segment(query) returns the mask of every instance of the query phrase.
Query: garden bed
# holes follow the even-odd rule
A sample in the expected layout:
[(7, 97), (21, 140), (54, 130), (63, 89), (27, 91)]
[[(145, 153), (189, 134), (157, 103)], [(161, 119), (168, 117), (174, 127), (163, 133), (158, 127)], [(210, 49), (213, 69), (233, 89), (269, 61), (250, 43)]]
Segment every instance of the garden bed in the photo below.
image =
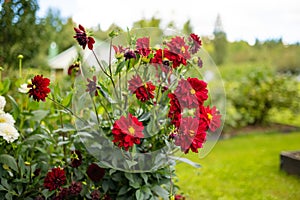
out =
[(300, 176), (300, 150), (298, 151), (291, 151), (281, 152), (280, 157), (280, 169), (285, 171), (289, 174), (296, 175)]

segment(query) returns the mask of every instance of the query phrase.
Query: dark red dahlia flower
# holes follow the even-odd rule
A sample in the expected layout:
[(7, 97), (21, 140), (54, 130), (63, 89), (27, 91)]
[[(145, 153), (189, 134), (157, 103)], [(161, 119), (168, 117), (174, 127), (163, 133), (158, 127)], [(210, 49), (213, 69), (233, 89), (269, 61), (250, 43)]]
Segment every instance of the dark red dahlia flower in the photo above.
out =
[(43, 78), (43, 75), (36, 75), (32, 80), (31, 78), (31, 83), (27, 85), (27, 88), (30, 88), (28, 93), (30, 98), (32, 96), (34, 100), (39, 102), (40, 100), (45, 101), (46, 96), (47, 97), (51, 90), (47, 87), (50, 85), (50, 80), (47, 78)]
[(52, 200), (61, 200), (70, 199), (68, 198), (69, 196), (69, 189), (67, 188), (62, 188), (58, 194), (57, 193), (57, 197), (56, 195)]
[(80, 69), (80, 65), (79, 62), (77, 62), (73, 63), (73, 64), (69, 66), (68, 71), (68, 75), (71, 76), (76, 76), (80, 75), (81, 71)]
[(96, 75), (95, 77), (94, 75), (92, 80), (88, 78), (87, 79), (88, 83), (86, 91), (87, 92), (91, 93), (89, 94), (91, 95), (95, 94), (93, 95), (98, 96), (98, 92), (99, 86), (97, 84), (97, 80)]
[(150, 54), (151, 50), (150, 49), (150, 41), (149, 37), (145, 37), (143, 38), (138, 38), (136, 42), (136, 48), (139, 54), (146, 57)]
[(130, 90), (132, 94), (136, 94), (137, 99), (141, 100), (139, 101), (145, 102), (149, 100), (154, 98), (154, 92), (156, 87), (153, 85), (151, 81), (144, 83), (139, 75), (136, 75), (135, 77), (134, 75), (132, 79), (128, 81), (129, 85), (129, 92)]
[(93, 163), (91, 164), (90, 164), (87, 170), (87, 174), (90, 179), (95, 182), (98, 182), (104, 177), (105, 173), (105, 169), (98, 166), (97, 164)]
[(82, 189), (82, 184), (81, 182), (77, 182), (73, 181), (69, 187), (68, 190), (69, 188), (69, 195), (74, 196), (75, 196), (79, 195)]
[(129, 114), (127, 117), (123, 116), (120, 119), (116, 120), (113, 126), (112, 133), (114, 137), (114, 138), (113, 142), (120, 147), (124, 147), (124, 148), (127, 152), (130, 146), (131, 147), (135, 144), (140, 144), (140, 138), (144, 137), (143, 131), (144, 127), (143, 125), (136, 117)]
[(93, 190), (90, 195), (92, 199), (93, 200), (100, 200), (101, 194), (99, 190)]
[(185, 59), (189, 59), (191, 57), (189, 51), (188, 52), (189, 47), (185, 42), (183, 37), (175, 36), (177, 37), (172, 38), (166, 45), (168, 46), (170, 51), (176, 54), (178, 54), (185, 58)]
[(200, 40), (199, 36), (193, 33), (191, 33), (189, 39), (188, 39), (190, 43), (190, 46), (189, 51), (193, 54), (197, 53), (197, 52), (200, 48), (202, 44), (201, 40)]
[(48, 172), (44, 180), (44, 187), (50, 190), (51, 191), (57, 189), (66, 183), (66, 177), (65, 172), (63, 168), (54, 168), (49, 172)]
[(71, 154), (71, 167), (76, 168), (78, 168), (82, 163), (82, 156), (80, 151), (78, 150), (74, 150), (76, 151), (72, 151)]
[(93, 45), (95, 42), (94, 38), (89, 36), (87, 36), (85, 29), (82, 25), (78, 25), (80, 26), (78, 28), (74, 27), (74, 29), (76, 33), (76, 35), (74, 37), (83, 48), (84, 50), (86, 46), (87, 45), (89, 46), (87, 47), (91, 50), (93, 50)]
[(129, 49), (127, 49), (124, 54), (125, 60), (128, 60), (134, 58), (135, 60), (136, 56), (135, 53), (133, 53), (135, 52)]

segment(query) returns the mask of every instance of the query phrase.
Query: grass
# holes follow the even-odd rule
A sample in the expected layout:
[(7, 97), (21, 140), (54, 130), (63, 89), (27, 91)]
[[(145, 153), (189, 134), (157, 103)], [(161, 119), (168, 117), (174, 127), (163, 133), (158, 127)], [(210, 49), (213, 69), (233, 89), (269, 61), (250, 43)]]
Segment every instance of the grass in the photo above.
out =
[(280, 133), (254, 133), (237, 136), (233, 138), (219, 141), (210, 153), (202, 159), (198, 159), (198, 155), (190, 153), (186, 157), (201, 164), (203, 168), (197, 169), (183, 163), (177, 164), (177, 174), (180, 181), (176, 183), (180, 186), (180, 191), (184, 192), (188, 200), (213, 200), (217, 199), (228, 200), (234, 199), (243, 200), (277, 200), (300, 199), (300, 177), (288, 175), (284, 172), (279, 170), (280, 161), (279, 156), (280, 152), (286, 150), (300, 150), (300, 132), (284, 134)]

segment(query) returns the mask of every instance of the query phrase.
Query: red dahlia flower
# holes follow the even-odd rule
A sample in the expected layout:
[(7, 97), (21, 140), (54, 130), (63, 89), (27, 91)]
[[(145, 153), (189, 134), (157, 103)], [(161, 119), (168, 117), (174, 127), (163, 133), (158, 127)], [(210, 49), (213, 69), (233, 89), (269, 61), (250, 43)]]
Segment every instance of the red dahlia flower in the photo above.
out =
[(207, 100), (208, 96), (207, 83), (205, 81), (201, 80), (200, 80), (197, 78), (190, 78), (190, 76), (187, 80), (191, 86), (192, 88), (195, 92), (196, 97), (200, 104), (203, 104), (204, 101)]
[(185, 67), (187, 63), (186, 62), (186, 57), (185, 59), (182, 55), (166, 49), (164, 51), (164, 57), (168, 59), (168, 60), (172, 62), (172, 68), (176, 68), (181, 64), (183, 64)]
[(171, 94), (168, 94), (168, 96), (170, 99), (170, 109), (168, 115), (168, 116), (171, 120), (171, 123), (176, 126), (175, 127), (179, 128), (181, 119), (181, 115), (182, 109), (178, 100), (176, 97), (173, 93), (169, 93)]
[(199, 36), (193, 33), (191, 33), (189, 39), (188, 39), (191, 44), (189, 49), (192, 54), (198, 53), (197, 52), (200, 48), (202, 44), (201, 40), (200, 40)]
[(181, 64), (186, 65), (187, 63), (185, 58), (181, 55), (175, 52), (171, 51), (167, 49), (161, 50), (163, 49), (158, 49), (158, 51), (157, 49), (153, 58), (152, 58), (150, 62), (154, 64), (164, 64), (170, 61), (171, 63), (172, 61), (172, 68), (176, 68)]
[(95, 42), (94, 38), (89, 36), (87, 36), (85, 29), (82, 25), (79, 25), (79, 28), (74, 27), (74, 29), (76, 33), (76, 35), (74, 37), (83, 48), (84, 50), (87, 44), (89, 46), (87, 47), (91, 50), (93, 50), (93, 45)]
[(43, 75), (36, 75), (32, 80), (31, 78), (31, 83), (27, 85), (27, 88), (30, 88), (28, 94), (29, 92), (29, 97), (33, 96), (33, 99), (39, 102), (40, 100), (45, 101), (46, 96), (47, 97), (51, 90), (48, 87), (50, 83), (50, 80), (47, 78), (43, 78)]
[(49, 172), (48, 172), (44, 180), (44, 187), (50, 190), (51, 191), (57, 189), (66, 183), (66, 177), (65, 172), (63, 168), (54, 168)]
[(149, 37), (143, 37), (145, 38), (141, 38), (137, 39), (136, 44), (136, 48), (140, 55), (147, 57), (150, 53), (151, 52), (150, 47), (150, 41)]
[(143, 102), (145, 102), (149, 100), (154, 98), (154, 95), (155, 87), (152, 83), (151, 81), (144, 83), (139, 75), (136, 75), (135, 77), (134, 75), (132, 79), (128, 81), (129, 85), (129, 92), (130, 90), (132, 94), (136, 94), (137, 99), (138, 99)]
[(120, 147), (124, 147), (124, 148), (127, 152), (130, 146), (131, 147), (135, 144), (140, 144), (140, 138), (144, 137), (143, 131), (144, 127), (142, 123), (143, 122), (138, 121), (138, 119), (130, 114), (127, 117), (123, 116), (120, 119), (116, 120), (113, 126), (112, 133), (114, 137), (114, 138), (113, 142)]
[(209, 129), (213, 132), (215, 132), (221, 125), (221, 118), (222, 116), (215, 106), (211, 108), (208, 105), (205, 109), (207, 114), (207, 118), (209, 119)]
[(87, 170), (87, 174), (90, 179), (95, 182), (98, 182), (104, 177), (105, 173), (105, 169), (98, 166), (97, 164), (93, 163), (91, 164), (90, 164)]
[(181, 79), (178, 84), (178, 85), (175, 90), (174, 93), (182, 106), (186, 108), (196, 108), (203, 104), (203, 103), (208, 97), (208, 91), (206, 88), (207, 84), (203, 81), (196, 78), (188, 78), (187, 80)]
[(202, 125), (204, 124), (199, 123), (199, 119), (198, 118), (188, 117), (184, 117), (186, 118), (182, 118), (181, 124), (178, 130), (178, 134), (174, 137), (175, 141), (175, 145), (180, 146), (182, 151), (186, 154), (190, 151), (188, 150), (194, 151), (192, 152), (198, 153), (198, 148), (202, 148), (203, 144), (205, 141), (206, 137), (205, 126)]
[(189, 47), (185, 42), (183, 37), (175, 36), (177, 37), (172, 38), (171, 41), (168, 42), (167, 45), (168, 46), (170, 51), (176, 54), (178, 54), (182, 56), (186, 59), (189, 59), (191, 57), (188, 50), (189, 48)]

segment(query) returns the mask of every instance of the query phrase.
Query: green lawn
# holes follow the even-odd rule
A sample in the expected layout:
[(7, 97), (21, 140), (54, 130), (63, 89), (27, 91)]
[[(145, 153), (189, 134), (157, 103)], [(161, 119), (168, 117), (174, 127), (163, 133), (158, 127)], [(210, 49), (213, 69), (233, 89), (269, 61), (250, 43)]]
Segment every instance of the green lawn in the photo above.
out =
[(219, 141), (210, 153), (204, 159), (199, 159), (197, 155), (191, 153), (186, 157), (201, 164), (203, 168), (197, 169), (183, 163), (177, 164), (177, 173), (179, 180), (177, 183), (180, 187), (180, 191), (184, 192), (188, 200), (205, 200), (216, 199), (229, 200), (227, 199), (264, 200), (272, 199), (285, 200), (289, 199), (291, 200), (300, 199), (300, 177), (291, 176), (279, 170), (279, 166), (280, 160), (279, 155), (282, 150), (300, 150), (300, 132), (284, 134), (276, 133), (256, 133), (237, 136), (233, 138)]

